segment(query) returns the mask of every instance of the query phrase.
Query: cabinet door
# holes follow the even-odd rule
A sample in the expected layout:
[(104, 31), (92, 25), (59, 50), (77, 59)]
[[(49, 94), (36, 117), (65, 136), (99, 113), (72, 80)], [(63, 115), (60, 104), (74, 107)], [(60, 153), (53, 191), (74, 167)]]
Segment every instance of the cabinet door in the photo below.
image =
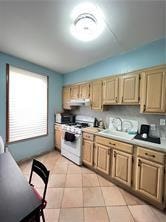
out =
[(104, 105), (111, 104), (116, 104), (118, 101), (118, 78), (116, 77), (112, 77), (103, 81), (103, 103)]
[(61, 149), (61, 144), (62, 132), (61, 128), (57, 127), (55, 127), (55, 147), (59, 149), (60, 151)]
[(107, 147), (99, 144), (96, 144), (96, 169), (97, 169), (106, 174), (109, 174), (110, 170), (110, 148)]
[(92, 141), (84, 140), (83, 141), (83, 162), (91, 166), (93, 165), (93, 143)]
[(78, 99), (79, 97), (79, 88), (80, 90), (79, 85), (73, 85), (75, 86), (71, 86), (71, 99)]
[(88, 99), (90, 96), (90, 84), (88, 83), (84, 84), (81, 84), (80, 87), (80, 98), (84, 99)]
[(119, 90), (120, 92), (120, 103), (123, 104), (138, 104), (139, 102), (139, 75), (138, 73), (136, 74), (125, 75), (121, 77), (120, 78), (120, 82), (121, 82)]
[(100, 80), (98, 80), (91, 83), (91, 96), (90, 94), (91, 100), (91, 108), (94, 110), (102, 110), (102, 81)]
[(117, 180), (129, 186), (131, 186), (131, 180), (132, 162), (132, 155), (127, 153), (116, 150), (113, 150), (113, 155), (112, 172), (112, 177)]
[(136, 190), (146, 196), (152, 199), (161, 203), (162, 202), (163, 190), (163, 180), (164, 176), (163, 174), (164, 170), (164, 166), (160, 164), (155, 163), (141, 158), (137, 158), (136, 173)]
[(63, 90), (63, 108), (66, 109), (71, 109), (70, 104), (69, 106), (70, 98), (70, 87), (64, 87)]
[(157, 70), (153, 70), (145, 72), (141, 74), (141, 112), (159, 113), (163, 113), (166, 112), (166, 69), (159, 69)]

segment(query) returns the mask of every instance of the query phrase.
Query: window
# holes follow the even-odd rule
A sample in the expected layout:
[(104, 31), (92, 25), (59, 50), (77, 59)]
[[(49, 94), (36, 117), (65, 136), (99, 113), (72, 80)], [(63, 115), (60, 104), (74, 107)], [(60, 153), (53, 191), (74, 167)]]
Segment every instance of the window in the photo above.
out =
[(47, 135), (48, 128), (47, 119), (48, 112), (47, 103), (48, 103), (47, 99), (48, 95), (48, 76), (41, 75), (11, 66), (7, 65), (6, 72), (7, 70), (7, 142), (12, 142), (26, 139), (40, 136)]

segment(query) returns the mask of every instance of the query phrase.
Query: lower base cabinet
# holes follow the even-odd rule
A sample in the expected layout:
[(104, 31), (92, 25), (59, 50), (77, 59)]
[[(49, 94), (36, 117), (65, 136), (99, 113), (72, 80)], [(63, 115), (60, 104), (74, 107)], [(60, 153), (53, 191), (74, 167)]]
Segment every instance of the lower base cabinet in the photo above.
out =
[(112, 178), (116, 179), (117, 180), (126, 185), (131, 186), (132, 168), (132, 155), (124, 152), (122, 152), (118, 150), (113, 150), (112, 168)]
[(137, 173), (136, 182), (136, 191), (137, 191), (145, 196), (149, 197), (151, 199), (156, 201), (160, 203), (162, 203), (163, 193), (164, 172), (164, 166), (160, 164), (141, 158), (137, 158), (136, 169), (136, 175)]
[(108, 175), (109, 175), (110, 171), (110, 157), (111, 149), (108, 147), (103, 145), (97, 144), (95, 144), (95, 168), (104, 173)]
[(62, 128), (60, 124), (56, 124), (55, 127), (55, 147), (59, 150), (61, 150), (61, 144), (62, 132)]
[(93, 164), (93, 141), (83, 140), (83, 163), (88, 164), (86, 165), (92, 166)]
[(155, 150), (129, 144), (100, 136), (93, 136), (93, 138), (89, 135), (83, 136), (84, 140), (83, 150), (83, 162), (95, 169), (97, 173), (101, 174), (111, 181), (116, 183), (120, 186), (129, 190), (134, 194), (134, 193), (150, 203), (151, 204), (156, 206), (161, 209), (166, 209), (166, 174), (164, 170), (166, 167), (166, 153)]

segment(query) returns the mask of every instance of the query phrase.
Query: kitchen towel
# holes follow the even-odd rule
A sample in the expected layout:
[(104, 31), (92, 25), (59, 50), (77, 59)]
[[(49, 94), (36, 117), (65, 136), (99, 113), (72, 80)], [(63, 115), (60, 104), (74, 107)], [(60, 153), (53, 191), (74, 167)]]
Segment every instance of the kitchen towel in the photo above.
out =
[(74, 142), (76, 138), (75, 139), (75, 134), (67, 132), (65, 132), (65, 136), (64, 137), (65, 141), (67, 141)]

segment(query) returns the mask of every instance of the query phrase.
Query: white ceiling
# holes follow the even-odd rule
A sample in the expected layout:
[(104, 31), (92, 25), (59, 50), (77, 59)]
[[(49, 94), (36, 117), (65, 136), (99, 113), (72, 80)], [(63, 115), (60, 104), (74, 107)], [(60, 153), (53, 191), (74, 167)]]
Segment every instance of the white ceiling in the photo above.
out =
[(65, 0), (43, 1), (37, 0), (33, 1), (27, 0), (18, 1), (13, 0), (9, 1), (0, 1), (0, 51), (19, 57), (40, 65), (44, 66), (61, 73), (67, 73), (89, 65), (110, 57), (132, 49), (161, 38), (164, 37), (166, 15), (164, 8), (164, 1), (156, 0), (120, 0), (93, 0), (89, 1), (99, 6), (104, 14), (107, 27), (100, 37), (93, 41), (89, 42), (82, 42), (74, 38), (69, 32), (71, 21), (70, 15), (73, 8), (78, 4), (86, 1), (76, 0)]

